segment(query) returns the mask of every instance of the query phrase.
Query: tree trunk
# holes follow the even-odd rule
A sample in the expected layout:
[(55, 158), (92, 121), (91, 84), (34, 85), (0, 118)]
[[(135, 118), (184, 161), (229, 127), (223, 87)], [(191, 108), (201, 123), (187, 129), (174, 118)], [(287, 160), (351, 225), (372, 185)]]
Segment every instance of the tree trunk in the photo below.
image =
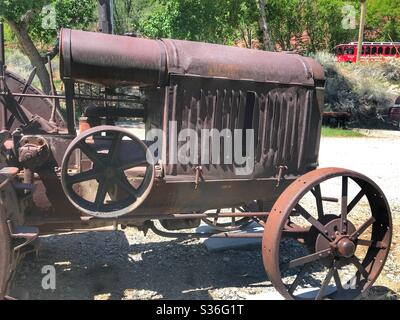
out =
[(34, 44), (27, 31), (25, 27), (19, 25), (13, 21), (7, 20), (7, 22), (18, 40), (20, 45), (23, 52), (29, 59), (32, 65), (37, 68), (37, 75), (41, 83), (42, 89), (45, 94), (50, 94), (51, 90), (51, 84), (50, 77), (45, 64), (44, 60), (41, 56)]
[(263, 34), (263, 38), (264, 46), (265, 50), (270, 51), (274, 51), (274, 46), (272, 42), (270, 33), (266, 17), (265, 7), (266, 5), (266, 1), (264, 0), (256, 0), (260, 13), (260, 17), (259, 24)]

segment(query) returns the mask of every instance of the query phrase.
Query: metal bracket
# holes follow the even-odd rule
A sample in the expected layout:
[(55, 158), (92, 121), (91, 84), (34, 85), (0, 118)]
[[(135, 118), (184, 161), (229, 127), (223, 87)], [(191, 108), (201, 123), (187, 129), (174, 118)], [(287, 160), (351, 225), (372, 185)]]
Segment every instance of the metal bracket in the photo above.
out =
[(282, 166), (278, 166), (277, 183), (276, 187), (278, 188), (280, 185), (281, 180), (284, 178), (284, 171), (288, 169), (289, 168), (285, 165), (280, 165)]
[[(30, 252), (36, 252), (36, 256), (38, 255), (39, 245), (39, 241), (38, 237), (39, 233), (39, 229), (35, 227), (31, 227), (21, 226), (14, 227), (11, 220), (7, 220), (7, 224), (9, 231), (11, 239), (19, 239), (24, 241), (21, 244), (17, 245), (13, 248), (12, 254), (12, 258), (10, 268), (10, 272), (9, 277), (7, 281), (7, 287), (9, 288), (13, 278), (15, 277), (16, 268), (22, 257), (26, 254)], [(5, 300), (17, 300), (13, 297), (9, 296), (5, 296)]]
[(20, 244), (18, 245), (13, 248), (14, 252), (16, 252), (30, 244), (32, 244), (35, 252), (39, 249), (39, 245), (38, 242), (34, 243), (38, 238), (39, 233), (39, 229), (35, 227), (24, 226), (20, 226), (14, 227), (12, 221), (7, 219), (7, 223), (11, 238), (14, 239), (20, 239), (25, 240)]
[(159, 160), (155, 165), (156, 178), (161, 180), (164, 179), (165, 174), (164, 172), (164, 168), (163, 164), (161, 160)]

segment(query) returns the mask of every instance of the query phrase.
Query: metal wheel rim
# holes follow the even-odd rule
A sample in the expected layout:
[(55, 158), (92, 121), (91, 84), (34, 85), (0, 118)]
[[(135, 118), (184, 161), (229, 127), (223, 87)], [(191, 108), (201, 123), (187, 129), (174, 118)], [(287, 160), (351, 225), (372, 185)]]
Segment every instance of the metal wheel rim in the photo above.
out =
[[(77, 149), (77, 145), (80, 142), (93, 135), (100, 132), (112, 132), (122, 136), (121, 139), (126, 136), (130, 138), (141, 147), (148, 159), (151, 159), (151, 154), (145, 144), (128, 130), (112, 126), (99, 126), (88, 130), (78, 136), (72, 141), (67, 149), (62, 161), (61, 180), (63, 189), (67, 197), (74, 206), (80, 211), (90, 215), (105, 218), (112, 218), (121, 216), (132, 212), (144, 202), (151, 190), (153, 185), (155, 174), (154, 163), (148, 163), (144, 179), (140, 187), (141, 189), (137, 196), (135, 196), (136, 200), (128, 199), (119, 205), (109, 206), (107, 210), (93, 210), (95, 203), (85, 200), (73, 190), (68, 180), (71, 176), (68, 173), (68, 162), (73, 152)], [(106, 179), (107, 178), (104, 178), (103, 184)]]
[(374, 254), (375, 249), (375, 256), (379, 258), (380, 263), (372, 265), (370, 273), (374, 273), (373, 277), (367, 280), (361, 290), (349, 292), (340, 296), (334, 292), (323, 297), (330, 299), (353, 299), (357, 298), (369, 289), (378, 277), (383, 268), (389, 252), (392, 233), (392, 223), (390, 209), (386, 199), (382, 191), (373, 181), (361, 174), (349, 170), (338, 168), (326, 168), (315, 170), (301, 177), (291, 184), (279, 198), (272, 209), (264, 231), (262, 251), (264, 266), (270, 280), (276, 289), (287, 299), (297, 299), (288, 290), (281, 277), (281, 273), (279, 263), (279, 246), (281, 239), (282, 232), (281, 231), (286, 223), (288, 217), (297, 203), (310, 189), (319, 184), (330, 179), (345, 176), (349, 177), (357, 183), (364, 183), (376, 194), (374, 199), (372, 193), (366, 194), (370, 207), (372, 216), (378, 215), (377, 210), (385, 211), (386, 217), (378, 216), (378, 221), (373, 224), (373, 234), (378, 232), (377, 222), (386, 220), (387, 225), (387, 229), (384, 236), (387, 246), (385, 249), (377, 249), (369, 247), (365, 257), (369, 257)]

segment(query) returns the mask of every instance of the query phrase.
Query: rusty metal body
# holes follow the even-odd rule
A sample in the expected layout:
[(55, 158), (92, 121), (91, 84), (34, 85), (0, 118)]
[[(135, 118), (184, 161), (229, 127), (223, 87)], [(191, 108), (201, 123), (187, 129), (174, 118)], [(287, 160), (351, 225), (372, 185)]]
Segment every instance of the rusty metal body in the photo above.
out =
[[(296, 55), (273, 53), (208, 44), (174, 40), (153, 40), (78, 31), (65, 29), (61, 33), (60, 45), (61, 73), (65, 81), (85, 82), (114, 87), (124, 85), (139, 85), (149, 97), (144, 113), (146, 131), (154, 128), (165, 129), (166, 159), (161, 159), (161, 176), (156, 179), (151, 193), (141, 206), (124, 218), (155, 214), (188, 213), (217, 208), (239, 206), (255, 199), (263, 201), (271, 206), (287, 185), (298, 176), (317, 167), (321, 118), (323, 79), (323, 70), (314, 60)], [(178, 133), (181, 129), (192, 128), (199, 132), (203, 129), (255, 129), (255, 170), (248, 176), (236, 176), (234, 165), (202, 165), (202, 180), (195, 189), (194, 165), (168, 164), (174, 152), (168, 144), (170, 134), (168, 125), (169, 121), (176, 121)], [(58, 185), (58, 173), (48, 172), (37, 183), (41, 191), (35, 196), (37, 213), (45, 211), (49, 220), (61, 223), (65, 220), (80, 219), (80, 214), (65, 204), (65, 197)], [(48, 133), (43, 136), (51, 147), (52, 164), (47, 163), (47, 169), (61, 167), (62, 157), (74, 134), (65, 132), (66, 123), (61, 120), (57, 133)], [(280, 166), (288, 167), (282, 178), (282, 182), (277, 188), (278, 170)], [(46, 112), (30, 107), (44, 118), (48, 118), (51, 110), (51, 104)], [(36, 217), (36, 211), (31, 220), (43, 223), (47, 220)], [(25, 102), (35, 103), (35, 97), (24, 97)], [(67, 109), (67, 123), (75, 122), (70, 117)], [(62, 199), (63, 206), (55, 206)], [(24, 93), (36, 93), (31, 90)]]
[[(162, 159), (163, 178), (156, 182), (149, 197), (133, 214), (143, 214), (147, 212), (176, 213), (239, 205), (251, 200), (258, 199), (273, 203), (277, 196), (289, 182), (304, 173), (317, 167), (321, 118), (323, 77), (322, 68), (311, 59), (295, 55), (272, 53), (200, 43), (172, 40), (151, 40), (77, 31), (63, 30), (61, 34), (62, 75), (73, 80), (110, 86), (129, 85), (141, 85), (150, 97), (145, 109), (146, 131), (157, 127), (165, 131), (166, 159)], [(175, 156), (168, 143), (170, 134), (168, 125), (170, 121), (177, 121), (177, 131), (189, 128), (199, 131), (203, 129), (255, 129), (256, 148), (255, 171), (246, 177), (235, 175), (234, 165), (202, 165), (202, 183), (194, 190), (194, 165), (168, 165), (170, 158)], [(286, 166), (285, 179), (280, 188), (276, 188), (278, 166)], [(251, 108), (250, 119), (245, 119), (249, 114)]]

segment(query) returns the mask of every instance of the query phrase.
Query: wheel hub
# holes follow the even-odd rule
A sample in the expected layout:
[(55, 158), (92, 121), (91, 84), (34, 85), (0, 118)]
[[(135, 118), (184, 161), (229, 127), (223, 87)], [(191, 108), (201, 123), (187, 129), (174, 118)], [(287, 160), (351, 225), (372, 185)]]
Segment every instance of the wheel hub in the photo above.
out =
[(336, 250), (339, 255), (346, 258), (349, 258), (353, 256), (355, 252), (356, 248), (356, 247), (353, 241), (352, 241), (347, 237), (342, 237), (336, 244)]
[(326, 237), (321, 234), (318, 235), (315, 242), (315, 252), (316, 252), (328, 249), (332, 249), (332, 254), (325, 259), (320, 260), (327, 266), (330, 266), (333, 257), (348, 258), (353, 256), (356, 250), (356, 244), (350, 240), (350, 235), (356, 231), (356, 229), (353, 224), (349, 221), (347, 221), (347, 230), (346, 234), (340, 234), (341, 226), (341, 218), (337, 218), (332, 220), (329, 222), (324, 224), (324, 229), (326, 230), (326, 234), (331, 240), (329, 241)]

